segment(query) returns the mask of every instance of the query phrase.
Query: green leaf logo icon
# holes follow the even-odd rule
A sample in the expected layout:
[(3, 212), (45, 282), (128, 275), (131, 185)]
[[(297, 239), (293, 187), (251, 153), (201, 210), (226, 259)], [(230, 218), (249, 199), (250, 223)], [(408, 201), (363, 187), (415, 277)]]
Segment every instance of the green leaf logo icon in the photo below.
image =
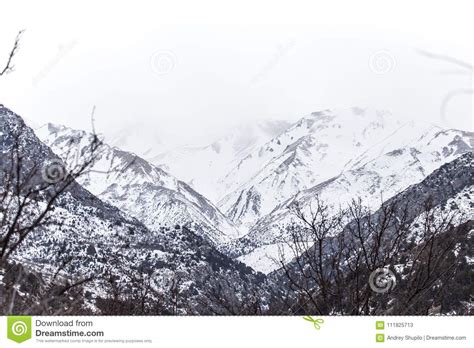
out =
[(18, 343), (21, 343), (31, 338), (32, 336), (32, 332), (31, 328), (32, 318), (29, 316), (13, 316), (7, 318), (7, 338)]

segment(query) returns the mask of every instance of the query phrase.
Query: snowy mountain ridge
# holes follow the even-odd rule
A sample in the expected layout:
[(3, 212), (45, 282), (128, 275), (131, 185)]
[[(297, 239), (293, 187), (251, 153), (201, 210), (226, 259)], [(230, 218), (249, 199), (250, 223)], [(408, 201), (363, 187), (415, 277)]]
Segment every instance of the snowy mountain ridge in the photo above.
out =
[[(133, 298), (133, 294), (141, 287), (136, 278), (149, 277), (151, 286), (148, 300), (151, 306), (158, 300), (162, 306), (161, 313), (176, 314), (198, 314), (227, 313), (214, 303), (207, 303), (213, 290), (219, 288), (233, 306), (240, 301), (247, 301), (257, 290), (261, 292), (263, 300), (269, 297), (269, 290), (264, 276), (219, 252), (209, 240), (212, 235), (194, 231), (182, 226), (168, 226), (153, 230), (131, 215), (96, 197), (74, 180), (70, 187), (59, 196), (53, 207), (48, 213), (48, 225), (40, 225), (27, 237), (13, 256), (14, 260), (29, 265), (33, 264), (38, 271), (46, 276), (61, 266), (63, 275), (68, 278), (93, 276), (94, 280), (85, 286), (88, 293), (85, 305), (95, 314), (110, 314), (112, 309), (107, 304), (116, 286), (121, 288), (121, 296)], [(29, 176), (32, 184), (45, 182), (41, 171), (27, 172), (32, 168), (46, 166), (53, 161), (61, 162), (60, 158), (44, 143), (40, 141), (34, 131), (25, 125), (21, 117), (0, 104), (0, 179), (5, 179), (4, 173), (8, 174), (11, 167), (9, 161), (12, 151), (18, 151), (25, 171)], [(110, 188), (109, 180), (116, 180), (120, 183), (119, 173), (138, 186), (146, 184), (148, 180), (162, 177), (162, 184), (170, 185), (179, 183), (159, 171), (147, 170), (146, 162), (140, 159), (130, 162), (126, 160), (129, 153), (114, 152), (109, 146), (100, 152), (100, 158), (91, 171), (84, 179), (84, 183), (96, 179), (99, 174), (106, 177), (89, 186), (95, 189)], [(87, 133), (49, 125), (37, 132), (49, 134), (58, 150), (74, 149), (83, 150), (82, 141), (87, 142)], [(179, 312), (173, 310), (171, 290), (179, 292)], [(7, 207), (1, 214), (15, 215), (16, 211)], [(110, 171), (112, 161), (114, 169), (117, 164), (121, 171)], [(231, 290), (225, 287), (228, 283), (234, 284)], [(26, 214), (21, 223), (28, 223)], [(16, 137), (20, 146), (14, 147)], [(190, 191), (192, 199), (199, 198)], [(175, 191), (175, 195), (187, 193)], [(132, 173), (137, 176), (133, 182)], [(64, 266), (65, 260), (71, 260)]]
[[(391, 137), (380, 143), (354, 160), (352, 166), (332, 178), (300, 192), (280, 204), (267, 215), (260, 218), (251, 228), (249, 233), (240, 239), (230, 243), (229, 250), (241, 253), (238, 259), (258, 269), (270, 271), (276, 266), (272, 259), (280, 242), (284, 237), (283, 227), (291, 223), (293, 218), (289, 208), (295, 203), (308, 209), (318, 198), (331, 207), (333, 211), (346, 207), (353, 199), (362, 199), (365, 205), (375, 210), (379, 207), (381, 203), (399, 193), (411, 185), (419, 183), (434, 171), (444, 164), (452, 161), (466, 153), (474, 152), (474, 133), (457, 130), (443, 130), (436, 127), (421, 125), (417, 130), (418, 135), (413, 138), (398, 136), (398, 132)], [(400, 132), (405, 132), (404, 128), (400, 128)], [(375, 154), (375, 158), (370, 157)]]
[[(425, 122), (400, 122), (388, 112), (361, 108), (325, 110), (307, 115), (294, 124), (268, 124), (269, 130), (260, 124), (235, 129), (235, 133), (205, 147), (181, 148), (161, 154), (152, 160), (160, 165), (153, 165), (134, 155), (109, 146), (94, 167), (97, 172), (106, 172), (109, 167), (132, 165), (119, 175), (114, 173), (108, 175), (92, 173), (81, 182), (89, 190), (105, 201), (128, 213), (153, 230), (176, 224), (188, 226), (217, 246), (220, 250), (259, 271), (269, 273), (279, 266), (274, 261), (281, 250), (281, 241), (285, 236), (284, 227), (294, 222), (289, 207), (295, 203), (308, 209), (316, 198), (321, 199), (335, 211), (345, 206), (353, 199), (361, 198), (367, 206), (377, 209), (382, 202), (401, 192), (409, 186), (420, 182), (439, 167), (474, 149), (474, 133), (442, 128)], [(64, 152), (69, 139), (78, 138), (80, 132), (50, 125), (37, 131), (40, 137), (58, 153)], [(165, 167), (180, 173), (194, 186), (202, 186), (214, 199), (227, 192), (216, 205), (189, 186), (164, 171)]]
[(389, 112), (357, 108), (336, 111), (326, 110), (314, 113), (303, 118), (280, 135), (254, 151), (244, 159), (225, 177), (225, 181), (240, 182), (239, 187), (218, 202), (218, 206), (237, 224), (249, 229), (257, 219), (269, 213), (278, 205), (299, 192), (332, 178), (351, 166), (353, 160), (368, 150), (378, 142), (388, 137), (402, 125)]
[[(213, 204), (182, 181), (178, 180), (161, 169), (133, 154), (105, 144), (100, 148), (100, 153), (91, 170), (80, 179), (80, 183), (98, 197), (135, 217), (149, 228), (153, 230), (175, 225), (186, 226), (196, 231), (215, 244), (220, 244), (239, 236), (238, 230)], [(75, 144), (76, 150), (79, 153), (92, 136), (84, 132), (70, 129), (66, 127), (47, 124), (36, 130), (38, 137), (66, 160), (74, 160), (71, 156), (64, 158), (69, 154), (72, 140)]]

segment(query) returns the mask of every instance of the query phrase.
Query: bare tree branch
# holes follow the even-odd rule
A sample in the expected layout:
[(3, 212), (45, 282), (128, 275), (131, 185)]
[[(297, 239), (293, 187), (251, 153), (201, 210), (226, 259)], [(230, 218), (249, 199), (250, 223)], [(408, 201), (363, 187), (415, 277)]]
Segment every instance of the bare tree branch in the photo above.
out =
[(12, 49), (9, 54), (5, 67), (0, 72), (0, 77), (14, 71), (14, 68), (13, 59), (17, 52), (19, 48), (21, 37), (25, 30), (20, 30), (17, 35)]

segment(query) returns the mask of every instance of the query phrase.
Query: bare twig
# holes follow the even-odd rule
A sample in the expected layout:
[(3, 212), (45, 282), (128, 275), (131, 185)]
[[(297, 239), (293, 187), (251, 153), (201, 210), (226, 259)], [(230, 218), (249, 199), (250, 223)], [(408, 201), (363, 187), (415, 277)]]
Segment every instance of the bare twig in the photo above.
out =
[(0, 72), (0, 76), (1, 76), (5, 75), (13, 71), (14, 69), (13, 59), (17, 52), (19, 48), (21, 37), (25, 30), (20, 30), (17, 35), (12, 49), (9, 54), (6, 65), (5, 66)]

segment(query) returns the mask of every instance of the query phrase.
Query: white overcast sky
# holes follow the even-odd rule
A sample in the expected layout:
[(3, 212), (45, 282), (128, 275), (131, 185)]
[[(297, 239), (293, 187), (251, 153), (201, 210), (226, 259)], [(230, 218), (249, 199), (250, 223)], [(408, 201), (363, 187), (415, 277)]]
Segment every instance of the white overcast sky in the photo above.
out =
[[(16, 71), (0, 80), (0, 102), (27, 118), (40, 122), (50, 121), (78, 128), (89, 128), (89, 116), (92, 106), (96, 105), (96, 127), (105, 134), (136, 125), (149, 129), (153, 128), (182, 138), (205, 138), (235, 124), (254, 119), (296, 119), (319, 109), (358, 106), (391, 110), (398, 118), (424, 120), (445, 126), (472, 130), (472, 69), (419, 54), (416, 50), (420, 49), (473, 64), (473, 27), (471, 1), (234, 1), (52, 1), (0, 1), (0, 64), (4, 62), (18, 29), (26, 29), (16, 61)], [(443, 117), (440, 111), (443, 100), (447, 100)]]

